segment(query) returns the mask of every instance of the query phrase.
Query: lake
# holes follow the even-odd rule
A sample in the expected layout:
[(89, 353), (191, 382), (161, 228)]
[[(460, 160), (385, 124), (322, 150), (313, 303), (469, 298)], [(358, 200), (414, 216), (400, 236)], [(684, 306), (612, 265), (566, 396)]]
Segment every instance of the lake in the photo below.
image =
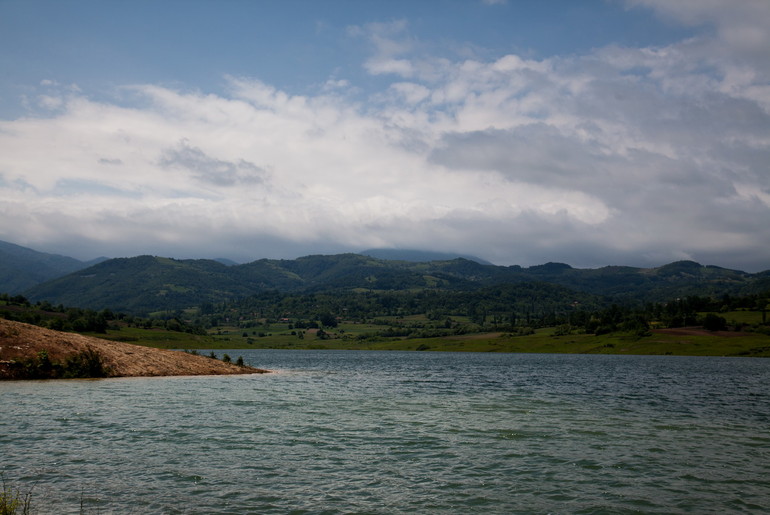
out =
[(770, 509), (770, 359), (643, 356), (498, 354), (413, 352), (236, 350), (228, 354), (277, 372), (265, 375), (14, 382), (0, 382), (0, 468), (9, 484), (33, 489), (33, 504), (40, 513), (81, 513), (128, 513), (325, 513), (768, 513)]

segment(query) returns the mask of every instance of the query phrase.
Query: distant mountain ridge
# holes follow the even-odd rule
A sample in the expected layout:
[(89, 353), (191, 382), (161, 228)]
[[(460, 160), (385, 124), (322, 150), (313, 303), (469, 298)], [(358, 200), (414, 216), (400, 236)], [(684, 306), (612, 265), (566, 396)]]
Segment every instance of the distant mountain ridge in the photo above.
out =
[[(433, 290), (472, 291), (508, 284), (545, 283), (604, 298), (608, 302), (662, 302), (691, 295), (714, 296), (754, 293), (770, 290), (770, 270), (755, 274), (687, 261), (679, 261), (655, 268), (612, 266), (595, 269), (576, 269), (567, 264), (552, 262), (525, 268), (520, 266), (500, 266), (452, 255), (420, 251), (370, 250), (388, 258), (373, 257), (363, 254), (313, 255), (290, 260), (262, 259), (244, 264), (218, 259), (176, 259), (146, 255), (129, 258), (98, 259), (88, 263), (64, 256), (44, 253), (9, 243), (0, 241), (0, 293), (22, 294), (33, 301), (44, 300), (52, 303), (99, 310), (106, 308), (127, 313), (144, 314), (156, 311), (183, 309), (207, 303), (222, 303), (264, 292), (303, 293), (338, 291), (410, 291)], [(430, 257), (443, 258), (426, 261)]]
[(380, 259), (387, 260), (414, 262), (449, 261), (459, 257), (485, 265), (492, 265), (493, 263), (472, 255), (431, 251), (406, 249), (375, 248), (359, 252), (359, 254)]
[(65, 256), (41, 252), (4, 241), (0, 241), (0, 291), (5, 293), (18, 294), (38, 284), (93, 265), (108, 258), (99, 258), (86, 262)]
[(546, 283), (605, 298), (606, 302), (662, 302), (691, 295), (716, 296), (770, 290), (770, 271), (753, 274), (685, 261), (650, 269), (614, 266), (595, 269), (576, 269), (564, 263), (550, 263), (530, 267), (485, 265), (461, 258), (446, 261), (414, 262), (385, 260), (357, 254), (307, 256), (292, 260), (263, 259), (245, 264), (228, 266), (214, 260), (179, 260), (152, 256), (112, 259), (29, 288), (24, 294), (32, 301), (45, 300), (52, 303), (94, 309), (109, 308), (116, 311), (139, 314), (165, 310), (177, 310), (209, 303), (231, 302), (239, 298), (270, 291), (305, 294), (339, 291), (410, 291), (433, 290), (474, 291), (506, 284)]

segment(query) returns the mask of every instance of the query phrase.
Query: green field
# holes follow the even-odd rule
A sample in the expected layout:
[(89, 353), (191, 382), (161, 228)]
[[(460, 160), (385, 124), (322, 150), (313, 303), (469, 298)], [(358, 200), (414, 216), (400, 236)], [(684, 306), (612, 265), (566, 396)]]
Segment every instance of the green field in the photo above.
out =
[(209, 336), (203, 336), (180, 332), (171, 331), (160, 329), (145, 329), (133, 327), (123, 327), (119, 330), (109, 329), (106, 334), (100, 333), (82, 333), (90, 336), (108, 340), (117, 341), (146, 346), (150, 347), (172, 349), (190, 349), (215, 348), (216, 340)]
[[(732, 324), (738, 323), (747, 324), (757, 324), (764, 323), (762, 314), (760, 311), (752, 310), (738, 310), (734, 311), (730, 311), (718, 314)], [(766, 314), (764, 318), (767, 318)]]
[[(235, 326), (218, 327), (205, 336), (155, 329), (125, 328), (110, 331), (106, 334), (91, 334), (97, 337), (160, 348), (187, 349), (327, 349), (451, 351), (490, 352), (631, 354), (658, 355), (747, 356), (770, 357), (770, 335), (758, 333), (713, 333), (693, 331), (693, 334), (672, 334), (656, 332), (644, 337), (618, 333), (599, 335), (574, 333), (562, 335), (553, 328), (540, 329), (529, 335), (521, 336), (497, 332), (490, 332), (431, 338), (387, 338), (375, 336), (377, 332), (387, 329), (386, 325), (351, 323), (341, 323), (337, 328), (328, 330), (328, 338), (319, 338), (315, 330), (291, 329), (288, 324), (275, 323), (257, 330), (239, 328)], [(729, 320), (744, 317), (746, 323), (754, 323), (760, 314), (749, 312), (732, 312), (722, 314)]]

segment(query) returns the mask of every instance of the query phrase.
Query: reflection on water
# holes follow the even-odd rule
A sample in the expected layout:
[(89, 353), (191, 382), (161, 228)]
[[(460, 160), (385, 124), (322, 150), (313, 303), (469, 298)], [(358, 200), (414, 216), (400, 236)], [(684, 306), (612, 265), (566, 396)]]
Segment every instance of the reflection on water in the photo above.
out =
[(766, 512), (770, 507), (770, 391), (770, 359), (321, 351), (234, 351), (253, 364), (281, 372), (267, 375), (0, 383), (0, 446), (4, 475), (19, 485), (34, 485), (34, 501), (41, 512), (80, 513), (81, 501), (87, 513), (500, 513)]

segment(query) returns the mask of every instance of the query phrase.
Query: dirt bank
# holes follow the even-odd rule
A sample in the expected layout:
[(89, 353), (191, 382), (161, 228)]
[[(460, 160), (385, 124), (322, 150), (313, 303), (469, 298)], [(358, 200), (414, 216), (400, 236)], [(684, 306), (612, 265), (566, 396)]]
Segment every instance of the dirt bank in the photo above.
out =
[(183, 375), (215, 375), (263, 373), (267, 371), (250, 367), (243, 367), (202, 356), (191, 355), (183, 352), (150, 348), (126, 343), (109, 341), (77, 334), (55, 331), (27, 324), (0, 319), (0, 379), (8, 378), (11, 361), (36, 357), (44, 349), (52, 362), (63, 362), (70, 356), (90, 349), (99, 353), (110, 377), (174, 376)]

